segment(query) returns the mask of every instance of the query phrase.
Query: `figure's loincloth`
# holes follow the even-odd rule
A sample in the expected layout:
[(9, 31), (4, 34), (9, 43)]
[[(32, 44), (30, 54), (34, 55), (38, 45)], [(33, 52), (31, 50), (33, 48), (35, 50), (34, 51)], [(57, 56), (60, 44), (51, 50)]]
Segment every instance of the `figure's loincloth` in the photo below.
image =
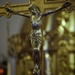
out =
[(42, 41), (42, 36), (41, 29), (39, 30), (32, 30), (30, 34), (30, 38), (32, 47), (34, 48), (38, 48), (39, 49), (41, 45)]

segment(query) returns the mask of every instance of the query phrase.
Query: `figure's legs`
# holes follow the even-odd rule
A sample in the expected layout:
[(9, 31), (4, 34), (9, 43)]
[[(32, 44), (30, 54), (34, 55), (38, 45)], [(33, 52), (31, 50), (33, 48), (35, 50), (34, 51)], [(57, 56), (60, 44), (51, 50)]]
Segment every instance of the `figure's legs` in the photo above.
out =
[(40, 71), (40, 57), (41, 59), (40, 55), (41, 57), (40, 49), (42, 41), (42, 37), (41, 30), (33, 30), (30, 35), (31, 43), (31, 44), (33, 48), (33, 52), (32, 57), (33, 55), (34, 66), (33, 75), (39, 75)]
[(37, 49), (36, 48), (33, 52), (33, 53), (32, 57), (33, 55), (34, 64), (37, 64), (37, 66), (40, 62), (40, 51)]
[(39, 65), (40, 67), (40, 51), (37, 49), (36, 48), (33, 52), (33, 56), (34, 66), (33, 75), (39, 75), (40, 69)]

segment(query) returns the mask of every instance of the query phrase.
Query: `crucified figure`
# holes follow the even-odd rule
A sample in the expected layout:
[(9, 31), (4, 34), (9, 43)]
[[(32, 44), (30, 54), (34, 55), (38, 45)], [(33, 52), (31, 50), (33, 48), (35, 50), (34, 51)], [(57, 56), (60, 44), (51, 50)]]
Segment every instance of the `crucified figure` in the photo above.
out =
[(68, 2), (65, 3), (61, 6), (56, 9), (47, 11), (47, 12), (42, 13), (40, 12), (40, 8), (34, 4), (31, 4), (29, 8), (29, 9), (31, 13), (30, 17), (29, 15), (19, 13), (13, 10), (8, 7), (6, 7), (6, 10), (11, 13), (22, 16), (29, 18), (31, 18), (31, 21), (32, 25), (31, 23), (32, 29), (30, 35), (31, 44), (33, 48), (33, 54), (34, 66), (33, 75), (39, 75), (39, 73), (40, 67), (39, 69), (40, 61), (40, 49), (42, 42), (42, 36), (41, 27), (40, 29), (41, 22), (40, 22), (42, 18), (43, 17), (56, 12), (68, 7), (72, 4)]

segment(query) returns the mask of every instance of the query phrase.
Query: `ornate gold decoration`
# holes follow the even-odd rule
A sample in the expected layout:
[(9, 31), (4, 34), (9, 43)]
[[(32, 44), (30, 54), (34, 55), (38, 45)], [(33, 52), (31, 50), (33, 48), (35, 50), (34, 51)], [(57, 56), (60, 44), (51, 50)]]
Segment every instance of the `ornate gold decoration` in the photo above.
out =
[[(49, 52), (53, 52), (49, 54), (51, 54), (51, 56), (52, 60), (51, 60), (52, 67), (51, 65), (51, 71), (53, 75), (70, 75), (71, 72), (69, 62), (69, 58), (70, 52), (75, 52), (75, 45), (74, 47), (75, 43), (74, 41), (75, 39), (75, 30), (71, 32), (70, 29), (69, 31), (70, 26), (74, 25), (70, 23), (70, 19), (71, 21), (70, 17), (73, 17), (75, 14), (75, 13), (73, 14), (71, 13), (75, 11), (73, 11), (70, 13), (65, 12), (67, 11), (61, 11), (59, 14), (58, 12), (56, 17), (57, 21), (56, 24), (57, 22), (56, 26), (57, 25), (53, 31), (51, 31), (51, 34), (49, 31), (48, 36), (50, 35), (49, 49), (52, 50)], [(54, 64), (52, 62), (53, 59), (55, 59), (53, 58), (52, 57), (54, 55), (56, 55), (56, 60)], [(54, 65), (56, 64), (56, 67), (52, 66)], [(71, 73), (74, 74), (74, 72)], [(56, 74), (55, 72), (56, 70)]]
[(58, 75), (69, 75), (69, 52), (67, 48), (67, 44), (68, 45), (66, 41), (62, 40), (61, 42), (60, 40), (59, 48), (57, 52), (57, 60), (58, 58), (57, 64), (59, 64), (59, 66), (57, 66), (58, 70), (57, 74), (58, 72)]
[[(23, 55), (24, 57), (25, 52), (32, 53), (32, 49), (31, 48), (29, 44), (28, 34), (18, 34), (16, 35), (11, 36), (13, 37), (8, 38), (8, 53), (13, 56), (17, 56), (17, 58), (19, 54), (20, 55), (22, 59)], [(31, 52), (29, 52), (30, 50)], [(27, 43), (26, 44), (26, 42), (27, 42)]]
[[(16, 35), (14, 35), (12, 37), (8, 38), (8, 53), (11, 57), (14, 57), (17, 58), (17, 61), (16, 61), (16, 75), (25, 75), (26, 74), (26, 75), (32, 75), (32, 69), (33, 69), (34, 65), (33, 65), (33, 60), (32, 60), (32, 49), (29, 43), (29, 39), (28, 39), (28, 33), (21, 33), (21, 34), (16, 34)], [(20, 69), (21, 69), (21, 70)], [(19, 70), (20, 70), (20, 71)]]

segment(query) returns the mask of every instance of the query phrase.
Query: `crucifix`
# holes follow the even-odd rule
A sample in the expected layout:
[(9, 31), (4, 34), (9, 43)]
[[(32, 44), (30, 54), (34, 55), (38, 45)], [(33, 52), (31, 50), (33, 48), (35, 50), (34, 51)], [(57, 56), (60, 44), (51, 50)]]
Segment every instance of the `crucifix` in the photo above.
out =
[[(0, 6), (1, 10), (0, 8), (1, 12), (0, 13), (2, 17), (4, 15), (8, 17), (9, 17), (13, 14), (19, 15), (22, 16), (29, 18), (31, 18), (31, 20), (32, 26), (31, 24), (32, 28), (32, 29), (30, 33), (30, 37), (31, 43), (33, 50), (33, 55), (32, 53), (34, 64), (33, 75), (40, 75), (40, 48), (42, 44), (42, 36), (43, 38), (42, 34), (41, 27), (40, 29), (41, 21), (42, 17), (44, 17), (48, 15), (56, 12), (68, 7), (72, 4), (68, 2), (67, 2), (60, 5), (60, 3), (56, 9), (52, 10), (45, 11), (46, 9), (51, 8), (52, 5), (49, 5), (46, 0), (45, 1), (41, 0), (42, 1), (38, 0), (31, 0), (33, 1), (29, 1), (29, 3), (23, 5), (14, 5), (16, 6), (10, 5), (8, 2), (5, 6), (1, 7)], [(40, 5), (39, 3), (40, 1)], [(21, 7), (22, 6), (22, 9)], [(24, 13), (21, 13), (22, 12)]]

